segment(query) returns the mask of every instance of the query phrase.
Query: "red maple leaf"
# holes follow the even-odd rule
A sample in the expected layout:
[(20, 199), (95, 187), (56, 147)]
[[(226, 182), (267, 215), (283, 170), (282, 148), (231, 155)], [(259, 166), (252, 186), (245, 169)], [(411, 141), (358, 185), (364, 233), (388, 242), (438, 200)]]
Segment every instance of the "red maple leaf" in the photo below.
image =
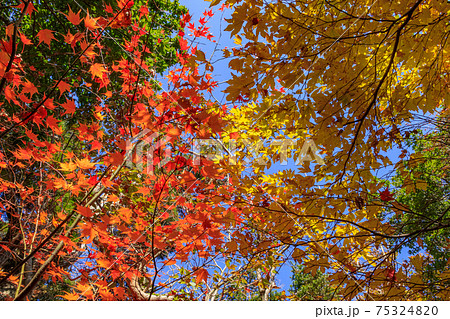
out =
[(87, 207), (82, 206), (77, 204), (77, 212), (83, 216), (85, 217), (89, 217), (93, 216), (93, 213), (91, 209)]
[(54, 31), (47, 29), (43, 29), (37, 33), (37, 35), (39, 38), (39, 44), (42, 42), (46, 43), (49, 47), (52, 40), (56, 38), (52, 35)]
[(188, 49), (189, 47), (187, 43), (187, 40), (180, 38), (179, 41), (180, 46), (180, 50), (184, 51)]
[(73, 24), (75, 25), (79, 25), (81, 23), (82, 19), (80, 17), (80, 10), (75, 14), (72, 10), (70, 6), (69, 7), (69, 11), (68, 15), (65, 15), (68, 20)]
[(22, 92), (23, 93), (29, 93), (31, 98), (35, 93), (38, 93), (38, 91), (34, 84), (27, 80), (24, 82), (22, 82), (23, 87)]
[(90, 30), (94, 30), (100, 27), (97, 22), (97, 20), (100, 18), (91, 18), (88, 11), (87, 15), (84, 20), (84, 23), (87, 29), (88, 28)]
[(92, 185), (90, 186), (95, 186), (98, 182), (97, 176), (95, 175), (91, 176), (88, 180), (88, 184)]
[(133, 4), (134, 6), (134, 1), (132, 0), (119, 0), (118, 3), (119, 8), (121, 9), (125, 7), (126, 8), (132, 8)]
[[(31, 18), (33, 11), (38, 11), (35, 8), (35, 7), (31, 1), (28, 4), (27, 11), (26, 9), (25, 15), (29, 15)], [(25, 2), (22, 2), (22, 3), (14, 7), (21, 9), (19, 10), (23, 10), (25, 7)]]
[(52, 129), (55, 133), (61, 134), (62, 132), (58, 125), (59, 123), (59, 121), (51, 115), (46, 118), (46, 123), (48, 127)]
[(24, 45), (28, 45), (33, 44), (33, 42), (27, 38), (24, 34), (20, 33), (20, 37), (22, 42)]
[(386, 271), (386, 279), (387, 279), (392, 282), (392, 281), (396, 281), (396, 276), (395, 269), (394, 269), (391, 267), (389, 267)]
[(386, 189), (382, 192), (380, 192), (380, 199), (383, 201), (390, 201), (394, 200), (394, 198), (388, 189)]
[(209, 219), (205, 219), (202, 224), (202, 226), (205, 230), (210, 228), (212, 227), (211, 223)]
[(61, 115), (69, 114), (73, 114), (75, 112), (76, 108), (75, 102), (72, 100), (66, 100), (68, 101), (60, 105), (65, 109), (65, 112)]
[(131, 11), (129, 8), (125, 8), (111, 23), (110, 26), (113, 28), (127, 27), (131, 25), (132, 21), (131, 20)]
[(58, 85), (57, 86), (60, 91), (60, 96), (65, 92), (70, 90), (71, 85), (63, 81), (60, 81)]
[(196, 279), (196, 283), (198, 284), (202, 281), (206, 282), (209, 275), (207, 270), (203, 268), (200, 268), (195, 271)]
[(149, 11), (147, 7), (143, 6), (139, 9), (140, 17), (141, 19), (143, 15), (144, 16), (145, 16), (149, 14)]
[(91, 143), (92, 149), (90, 150), (98, 150), (102, 149), (103, 145), (102, 143), (96, 140), (95, 140)]

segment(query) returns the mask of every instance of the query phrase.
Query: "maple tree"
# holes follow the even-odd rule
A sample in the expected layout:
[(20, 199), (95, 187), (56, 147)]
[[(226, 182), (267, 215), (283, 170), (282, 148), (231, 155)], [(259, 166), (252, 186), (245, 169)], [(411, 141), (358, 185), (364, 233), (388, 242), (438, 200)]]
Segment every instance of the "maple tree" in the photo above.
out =
[[(43, 3), (35, 7), (32, 0), (17, 6), (6, 4), (8, 17), (15, 17), (14, 21), (6, 21), (1, 54), (2, 98), (1, 131), (2, 143), (0, 193), (2, 218), (6, 219), (4, 239), (1, 246), (2, 286), (7, 282), (6, 298), (24, 299), (39, 295), (40, 290), (47, 290), (51, 282), (64, 282), (71, 288), (61, 296), (66, 299), (150, 299), (167, 300), (175, 297), (157, 294), (161, 290), (174, 285), (156, 281), (163, 268), (184, 274), (178, 281), (202, 283), (209, 275), (202, 266), (221, 242), (220, 221), (210, 217), (207, 208), (211, 206), (202, 194), (220, 184), (221, 175), (207, 161), (200, 167), (194, 165), (186, 156), (188, 141), (179, 137), (182, 129), (192, 134), (208, 134), (209, 128), (204, 124), (215, 119), (217, 115), (203, 111), (202, 91), (214, 86), (210, 79), (200, 80), (194, 61), (195, 48), (189, 49), (182, 28), (191, 19), (176, 2), (116, 1), (106, 4), (99, 2), (94, 7), (74, 9), (77, 3), (55, 2), (53, 7)], [(166, 133), (171, 137), (170, 144), (162, 145), (151, 162), (144, 160), (145, 168), (126, 167), (129, 162), (141, 162), (134, 153), (138, 143), (128, 150), (125, 143), (144, 130)], [(162, 91), (155, 75), (179, 60), (181, 67), (171, 71), (169, 78), (175, 86), (169, 91)], [(156, 165), (168, 151), (176, 156), (148, 174), (146, 168)], [(206, 185), (204, 179), (219, 178), (218, 184)], [(191, 87), (197, 77), (200, 88)], [(58, 21), (60, 29), (50, 30)], [(179, 291), (179, 298), (187, 298), (183, 292)]]

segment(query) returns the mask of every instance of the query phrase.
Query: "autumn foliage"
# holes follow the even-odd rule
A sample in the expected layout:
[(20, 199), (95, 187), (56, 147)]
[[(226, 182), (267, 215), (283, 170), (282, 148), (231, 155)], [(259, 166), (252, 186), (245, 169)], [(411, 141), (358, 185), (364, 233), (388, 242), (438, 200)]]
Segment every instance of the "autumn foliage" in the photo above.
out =
[[(414, 176), (414, 187), (408, 186), (413, 177), (404, 173), (404, 184), (391, 185), (376, 173), (381, 170), (393, 171), (417, 163), (418, 153), (405, 158), (416, 114), (445, 119), (449, 97), (448, 5), (439, 1), (349, 1), (340, 3), (317, 1), (214, 1), (197, 22), (175, 1), (93, 1), (92, 7), (83, 7), (74, 1), (55, 1), (52, 8), (32, 0), (23, 1), (17, 6), (8, 0), (0, 37), (0, 212), (0, 289), (2, 300), (66, 299), (71, 300), (225, 300), (240, 298), (268, 300), (277, 288), (277, 275), (283, 265), (293, 262), (312, 275), (327, 273), (327, 295), (336, 300), (395, 300), (448, 299), (450, 271), (446, 265), (437, 277), (426, 275), (431, 260), (425, 248), (420, 254), (398, 255), (411, 241), (421, 245), (421, 234), (449, 228), (449, 213), (428, 220), (425, 228), (405, 232), (391, 221), (394, 217), (413, 211), (396, 196), (407, 188), (409, 193), (428, 187), (420, 176)], [(224, 9), (232, 14), (226, 25), (237, 46), (222, 52), (232, 72), (224, 90), (227, 104), (213, 98), (219, 84), (214, 80), (214, 63), (198, 48), (198, 42), (215, 43), (207, 20)], [(192, 146), (205, 139), (222, 144), (223, 155), (214, 159), (196, 153)], [(289, 158), (301, 162), (295, 168), (279, 166), (283, 161), (277, 142), (285, 138), (296, 142), (288, 144)], [(324, 162), (320, 165), (305, 157), (304, 147), (312, 140)], [(387, 151), (399, 148), (402, 156), (390, 156)], [(285, 290), (275, 298), (290, 299)], [(257, 152), (259, 160), (248, 160)], [(430, 281), (436, 289), (430, 294)]]
[[(179, 66), (171, 71), (168, 77), (173, 86), (167, 91), (162, 90), (155, 76), (154, 54), (151, 50), (151, 25), (139, 23), (139, 15), (149, 14), (147, 6), (135, 7), (138, 14), (133, 24), (129, 13), (134, 6), (133, 1), (120, 1), (113, 7), (107, 6), (102, 16), (95, 17), (88, 12), (74, 11), (68, 6), (63, 17), (71, 23), (65, 35), (46, 29), (38, 32), (34, 43), (21, 32), (17, 22), (7, 27), (2, 54), (2, 75), (5, 79), (1, 137), (5, 151), (2, 155), (1, 208), (9, 221), (11, 234), (20, 234), (16, 242), (23, 246), (19, 256), (6, 244), (1, 248), (13, 263), (2, 275), (18, 287), (15, 297), (21, 299), (31, 295), (40, 280), (57, 282), (65, 278), (70, 278), (71, 290), (63, 297), (67, 299), (88, 299), (119, 300), (133, 298), (140, 299), (151, 290), (154, 298), (167, 286), (171, 288), (171, 275), (158, 280), (164, 268), (179, 274), (182, 268), (185, 274), (177, 281), (201, 283), (209, 278), (204, 266), (219, 253), (223, 243), (223, 227), (230, 222), (223, 212), (215, 208), (220, 204), (210, 201), (211, 193), (219, 187), (227, 188), (223, 174), (209, 162), (203, 161), (199, 167), (187, 155), (190, 139), (199, 134), (207, 135), (212, 133), (208, 123), (216, 121), (221, 109), (204, 99), (201, 93), (214, 87), (212, 80), (198, 74), (195, 47), (188, 47), (181, 28), (175, 33)], [(25, 52), (29, 46), (42, 46), (59, 48), (57, 53), (71, 56), (66, 72), (51, 74), (48, 84), (34, 79), (33, 68), (12, 51), (19, 49)], [(154, 165), (157, 169), (150, 173), (127, 167), (127, 160), (139, 161), (134, 152), (137, 142), (128, 150), (125, 143), (144, 130), (170, 135), (170, 143), (161, 147), (147, 166)], [(126, 34), (117, 45), (123, 51), (112, 58), (104, 41), (110, 27)], [(36, 9), (31, 1), (17, 10), (23, 19), (31, 19)], [(31, 275), (19, 270), (27, 263), (34, 269)], [(175, 294), (181, 298), (192, 298), (180, 290)], [(185, 14), (180, 23), (186, 24), (191, 18)], [(170, 160), (158, 166), (163, 154)], [(216, 125), (212, 128), (217, 132), (221, 128)], [(145, 293), (141, 286), (146, 279)], [(209, 32), (197, 35), (209, 37)], [(17, 221), (18, 230), (11, 225)], [(164, 30), (158, 30), (163, 38)]]

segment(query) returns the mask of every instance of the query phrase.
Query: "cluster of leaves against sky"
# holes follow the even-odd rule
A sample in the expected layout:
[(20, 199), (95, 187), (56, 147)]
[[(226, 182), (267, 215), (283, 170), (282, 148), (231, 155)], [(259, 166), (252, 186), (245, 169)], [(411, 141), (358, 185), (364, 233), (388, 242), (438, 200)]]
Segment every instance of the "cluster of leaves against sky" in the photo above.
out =
[[(197, 23), (176, 1), (93, 1), (88, 7), (84, 1), (23, 1), (18, 4), (5, 1), (0, 44), (0, 211), (3, 218), (0, 247), (0, 271), (3, 299), (37, 299), (52, 285), (61, 284), (60, 297), (71, 300), (224, 300), (236, 291), (256, 293), (265, 301), (276, 288), (279, 268), (292, 261), (310, 274), (326, 273), (329, 286), (325, 290), (331, 299), (352, 300), (448, 299), (450, 271), (447, 266), (434, 280), (433, 296), (422, 270), (431, 261), (426, 251), (399, 259), (400, 249), (418, 240), (421, 234), (449, 227), (448, 216), (438, 216), (421, 229), (403, 233), (389, 223), (392, 218), (410, 211), (376, 175), (377, 170), (410, 167), (421, 160), (420, 154), (407, 155), (404, 142), (418, 113), (445, 117), (449, 94), (449, 8), (445, 1), (405, 0), (299, 1), (214, 1)], [(214, 65), (196, 45), (201, 41), (215, 41), (207, 25), (210, 16), (225, 9), (232, 11), (227, 27), (237, 46), (223, 52), (233, 73), (224, 90), (229, 104), (220, 104), (212, 94), (217, 85), (213, 77)], [(269, 173), (268, 169), (280, 163), (280, 151), (274, 144), (261, 149), (261, 141), (271, 141), (283, 138), (301, 141), (313, 138), (326, 164), (304, 162), (303, 166)], [(194, 161), (191, 145), (195, 139), (213, 139), (226, 143), (237, 141), (234, 160), (201, 158), (200, 165)], [(137, 143), (126, 143), (143, 132), (169, 138), (170, 142), (162, 143), (150, 159), (136, 156)], [(403, 184), (396, 186), (409, 193), (428, 186), (422, 179), (405, 175)], [(257, 148), (263, 161), (246, 161), (248, 154)], [(404, 150), (398, 159), (386, 155), (394, 146)], [(293, 144), (288, 148), (294, 161), (303, 155)], [(280, 293), (278, 299), (289, 299), (287, 292)], [(144, 163), (143, 167), (126, 165), (131, 162)]]

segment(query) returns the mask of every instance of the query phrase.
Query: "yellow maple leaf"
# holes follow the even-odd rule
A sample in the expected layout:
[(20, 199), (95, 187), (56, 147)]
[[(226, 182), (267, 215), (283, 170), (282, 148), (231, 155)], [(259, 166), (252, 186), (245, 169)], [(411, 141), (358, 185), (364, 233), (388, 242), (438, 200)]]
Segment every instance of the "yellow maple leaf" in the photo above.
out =
[(102, 64), (98, 63), (94, 63), (90, 68), (90, 73), (95, 77), (103, 78), (103, 73), (107, 72), (107, 71)]
[(86, 158), (84, 158), (80, 160), (77, 159), (76, 162), (76, 164), (79, 168), (84, 169), (90, 169), (94, 167), (95, 167), (96, 163), (92, 163)]
[(70, 172), (74, 171), (77, 167), (77, 166), (74, 162), (70, 161), (69, 163), (60, 163), (61, 169), (64, 171)]

